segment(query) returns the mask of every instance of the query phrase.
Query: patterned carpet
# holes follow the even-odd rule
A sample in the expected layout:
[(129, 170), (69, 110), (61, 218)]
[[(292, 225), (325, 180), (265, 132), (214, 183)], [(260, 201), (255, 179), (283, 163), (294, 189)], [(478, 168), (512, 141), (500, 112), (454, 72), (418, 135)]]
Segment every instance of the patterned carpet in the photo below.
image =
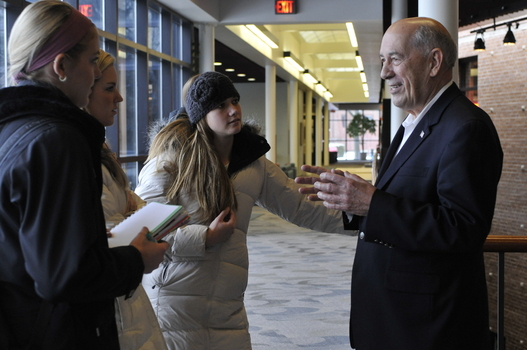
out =
[(302, 349), (325, 350), (349, 350), (348, 328), (350, 301), (350, 278), (357, 237), (335, 234), (327, 234), (297, 227), (256, 206), (253, 211), (248, 237), (249, 256), (250, 258), (249, 283), (245, 297), (253, 346), (253, 350), (287, 350)]

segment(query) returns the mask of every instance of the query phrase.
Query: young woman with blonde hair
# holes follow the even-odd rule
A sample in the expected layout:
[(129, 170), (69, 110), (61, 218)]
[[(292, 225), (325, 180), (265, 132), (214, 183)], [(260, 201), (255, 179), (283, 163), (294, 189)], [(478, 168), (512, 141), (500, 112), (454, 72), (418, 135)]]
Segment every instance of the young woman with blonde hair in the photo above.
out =
[(263, 156), (271, 148), (255, 128), (243, 122), (238, 92), (228, 77), (218, 72), (206, 72), (192, 79), (186, 98), (186, 111), (159, 132), (152, 143), (147, 163), (141, 172), (136, 193), (146, 200), (183, 205), (190, 214), (191, 224), (168, 236), (170, 260), (166, 259), (160, 267), (142, 280), (151, 301), (170, 349), (191, 350), (247, 350), (251, 348), (247, 317), (244, 305), (244, 297), (248, 276), (248, 255), (246, 239), (252, 208), (257, 204), (291, 222), (307, 228), (329, 232), (342, 232), (341, 213), (327, 210), (323, 205), (308, 201), (298, 191), (299, 186), (278, 167)]
[(104, 139), (104, 128), (97, 120), (80, 109), (86, 106), (94, 81), (102, 75), (96, 64), (99, 56), (98, 33), (93, 23), (66, 2), (48, 0), (34, 2), (26, 7), (13, 26), (8, 47), (10, 74), (16, 86), (0, 89), (0, 257), (0, 349), (119, 349), (115, 320), (114, 297), (133, 293), (144, 273), (150, 272), (162, 261), (167, 245), (150, 242), (146, 237), (147, 229), (143, 229), (129, 246), (109, 249), (101, 201), (102, 184), (100, 150)]
[[(121, 350), (162, 350), (167, 348), (156, 317), (144, 288), (140, 284), (131, 297), (121, 296), (116, 299), (116, 320)], [(102, 198), (101, 196), (106, 224), (116, 225), (145, 204), (129, 187), (129, 179), (111, 149), (104, 143), (101, 152), (103, 185)], [(105, 127), (112, 126), (118, 111), (118, 105), (123, 99), (117, 87), (117, 72), (114, 65), (115, 57), (101, 49), (98, 64), (102, 76), (96, 80), (89, 98), (89, 102), (85, 109), (89, 113)]]
[[(133, 212), (145, 205), (145, 202), (138, 197), (134, 192), (130, 190), (128, 177), (119, 163), (115, 154), (110, 148), (107, 143), (104, 143), (101, 152), (103, 179), (103, 189), (102, 200), (106, 224), (112, 226), (122, 221)], [(100, 57), (98, 63), (99, 68), (101, 72), (101, 78), (97, 79), (93, 87), (89, 98), (89, 102), (85, 109), (89, 113), (99, 121), (103, 126), (108, 127), (114, 124), (115, 118), (118, 112), (118, 105), (123, 99), (117, 87), (117, 72), (114, 65), (115, 59), (112, 55), (100, 49)]]

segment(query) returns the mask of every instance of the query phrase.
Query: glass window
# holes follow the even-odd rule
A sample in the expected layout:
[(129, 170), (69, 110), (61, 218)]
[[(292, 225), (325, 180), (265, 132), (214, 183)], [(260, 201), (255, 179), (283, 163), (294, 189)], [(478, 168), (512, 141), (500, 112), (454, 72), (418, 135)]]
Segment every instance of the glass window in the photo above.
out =
[(119, 35), (131, 41), (136, 41), (136, 2), (133, 0), (118, 0), (118, 6), (119, 10), (118, 13), (119, 18), (118, 23), (119, 23), (118, 32)]
[(173, 93), (173, 97), (175, 105), (175, 109), (180, 108), (178, 107), (183, 106), (183, 102), (184, 102), (181, 95), (182, 86), (183, 86), (186, 81), (182, 76), (181, 67), (178, 65), (176, 65), (174, 63), (172, 71), (172, 76), (173, 84), (180, 87), (179, 89), (174, 89)]
[[(337, 160), (342, 161), (370, 161), (374, 158), (379, 142), (378, 134), (379, 130), (380, 110), (338, 110), (331, 112), (329, 123), (329, 136), (330, 140), (329, 147), (329, 152), (337, 152)], [(347, 129), (355, 115), (361, 115), (370, 120), (375, 126), (375, 132), (366, 132), (362, 135), (355, 137), (350, 136)]]
[(160, 52), (162, 51), (161, 46), (161, 11), (159, 7), (154, 5), (150, 4), (148, 8), (148, 42), (147, 46), (152, 49)]
[(148, 103), (149, 109), (148, 113), (151, 121), (160, 120), (162, 117), (162, 100), (161, 95), (162, 91), (161, 80), (161, 59), (154, 56), (150, 56), (149, 63), (149, 72), (148, 95)]
[(136, 71), (137, 71), (136, 58), (137, 54), (135, 49), (120, 45), (118, 52), (119, 90), (124, 100), (119, 107), (119, 116), (118, 120), (119, 126), (119, 157), (137, 155), (137, 132), (138, 134), (136, 119), (137, 119), (136, 96), (136, 88), (137, 84)]
[(173, 89), (173, 99), (175, 102), (175, 108), (178, 108), (183, 105), (184, 102), (181, 93), (183, 85), (192, 77), (194, 73), (188, 68), (180, 66), (181, 65), (174, 64), (172, 69), (173, 75), (172, 80), (173, 78), (173, 85), (178, 88)]
[(478, 63), (477, 56), (471, 56), (473, 57), (464, 58), (459, 60), (460, 89), (465, 93), (466, 97), (472, 101), (475, 104), (479, 106), (478, 97)]
[(5, 19), (5, 2), (0, 2), (0, 87), (6, 87), (9, 83), (7, 77), (7, 59), (6, 54), (7, 50), (6, 45)]
[(191, 62), (192, 56), (192, 33), (193, 25), (174, 15), (172, 21), (172, 56), (183, 61), (187, 62)]
[(172, 55), (177, 58), (181, 59), (181, 26), (181, 21), (177, 16), (173, 16), (172, 25)]
[(78, 10), (82, 13), (87, 17), (99, 28), (104, 30), (104, 4), (103, 0), (79, 0)]
[(181, 44), (180, 50), (180, 55), (179, 59), (185, 62), (192, 62), (193, 53), (192, 42), (194, 26), (190, 23), (182, 20), (181, 23), (181, 34), (180, 38)]

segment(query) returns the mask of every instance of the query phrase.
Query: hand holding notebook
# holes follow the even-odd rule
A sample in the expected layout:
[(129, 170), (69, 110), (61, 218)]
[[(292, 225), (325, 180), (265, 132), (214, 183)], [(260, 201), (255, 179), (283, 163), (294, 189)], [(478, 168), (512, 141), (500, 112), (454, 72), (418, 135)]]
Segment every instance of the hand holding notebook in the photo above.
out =
[(182, 206), (176, 205), (163, 204), (155, 202), (151, 202), (142, 208), (111, 229), (110, 232), (113, 236), (108, 239), (109, 246), (112, 247), (127, 245), (131, 242), (143, 227), (147, 227), (152, 237), (158, 241), (171, 232), (187, 223), (189, 218), (188, 214)]

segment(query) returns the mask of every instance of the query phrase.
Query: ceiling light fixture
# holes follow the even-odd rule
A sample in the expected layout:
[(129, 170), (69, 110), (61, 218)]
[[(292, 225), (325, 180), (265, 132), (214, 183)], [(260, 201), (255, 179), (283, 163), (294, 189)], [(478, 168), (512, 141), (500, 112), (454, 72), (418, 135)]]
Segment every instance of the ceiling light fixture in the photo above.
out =
[[(524, 18), (515, 19), (508, 22), (504, 22), (497, 24), (494, 17), (493, 20), (493, 24), (486, 27), (480, 28), (470, 31), (470, 33), (476, 33), (476, 38), (474, 48), (474, 50), (484, 50), (485, 48), (483, 34), (486, 30), (491, 29), (496, 30), (497, 27), (503, 26), (507, 26), (508, 28), (507, 32), (503, 40), (503, 45), (515, 45), (516, 41), (515, 37), (512, 31), (512, 27), (514, 24), (516, 29), (518, 28), (521, 21), (527, 20), (527, 17), (522, 17)], [(478, 34), (481, 34), (481, 38), (478, 38)]]
[(299, 72), (303, 72), (305, 69), (302, 62), (297, 58), (289, 51), (284, 51), (283, 56), (285, 60), (295, 67)]
[(214, 62), (214, 66), (221, 66), (222, 64), (222, 62)]
[(346, 25), (348, 33), (352, 47), (358, 47), (358, 44), (354, 28), (352, 22), (346, 22)]
[(324, 92), (328, 90), (322, 83), (321, 81), (318, 81), (317, 84), (322, 90)]
[[(485, 30), (478, 30), (476, 35), (476, 39), (474, 43), (474, 50), (477, 51), (483, 51), (486, 49), (485, 42), (483, 36), (483, 32), (484, 34)], [(480, 35), (479, 39), (478, 36), (478, 35)]]
[(361, 71), (360, 74), (360, 76), (362, 83), (366, 83), (367, 82), (366, 75), (364, 71)]
[[(514, 35), (511, 29), (512, 23), (508, 23), (507, 26), (508, 26), (508, 30), (503, 40), (503, 44), (506, 45), (514, 45), (516, 44), (516, 40)], [(516, 24), (516, 28), (518, 28), (519, 24), (517, 22)]]
[(369, 98), (369, 91), (368, 84), (366, 83), (364, 83), (362, 84), (364, 95), (367, 98)]
[(318, 83), (318, 79), (317, 79), (310, 73), (308, 69), (306, 69), (303, 73), (304, 77), (311, 83), (313, 84), (317, 84)]
[(279, 40), (268, 30), (262, 25), (247, 24), (246, 27), (255, 35), (267, 45), (273, 49), (277, 49), (279, 46)]
[(360, 57), (359, 52), (357, 49), (355, 59), (359, 70), (362, 71), (364, 70), (364, 68), (361, 56)]
[(363, 89), (364, 92), (369, 91), (368, 85), (367, 83), (363, 83), (362, 85)]

